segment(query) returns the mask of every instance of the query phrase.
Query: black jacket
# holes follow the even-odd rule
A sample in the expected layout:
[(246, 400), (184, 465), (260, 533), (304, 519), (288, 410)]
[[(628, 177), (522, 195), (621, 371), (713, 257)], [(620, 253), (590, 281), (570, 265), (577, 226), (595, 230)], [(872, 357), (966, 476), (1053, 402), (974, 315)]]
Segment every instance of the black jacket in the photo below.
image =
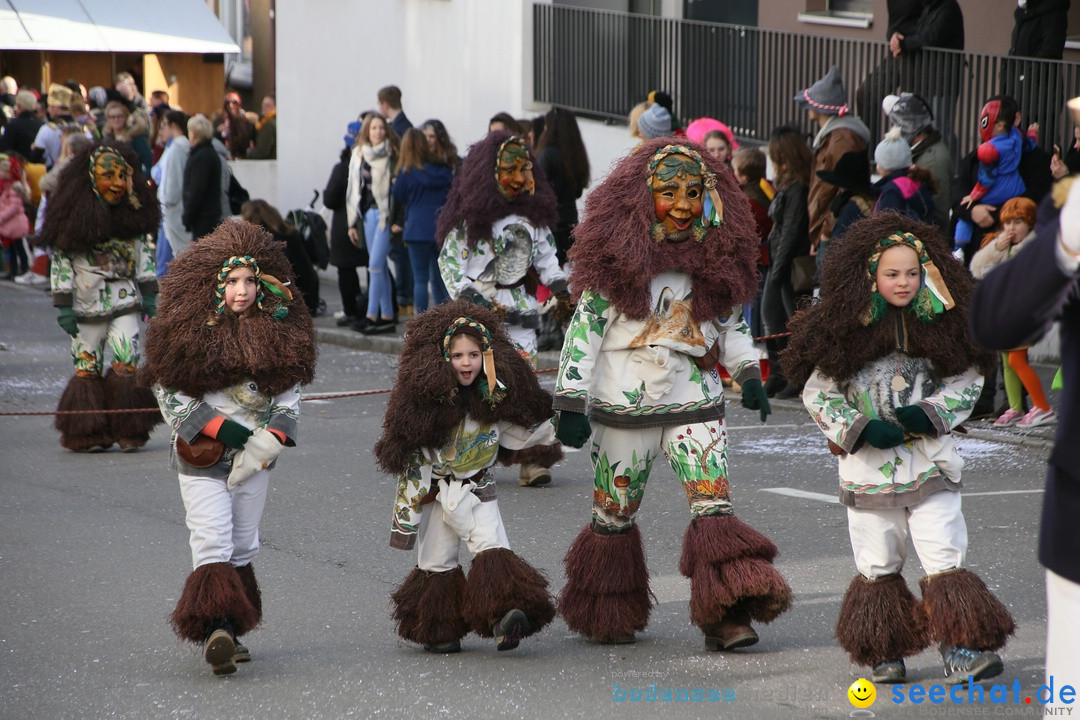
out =
[(1080, 319), (1080, 301), (1076, 274), (1066, 274), (1059, 267), (1054, 254), (1058, 233), (1058, 213), (1048, 197), (1039, 208), (1035, 239), (1027, 244), (1014, 258), (991, 271), (977, 286), (970, 312), (970, 325), (974, 341), (990, 350), (1005, 350), (1031, 344), (1047, 332), (1055, 319), (1061, 319), (1060, 343), (1064, 388), (1056, 410), (1058, 418), (1054, 448), (1050, 455), (1043, 505), (1038, 554), (1040, 562), (1055, 573), (1075, 583), (1080, 583), (1080, 555), (1077, 551), (1076, 520), (1080, 515), (1080, 445), (1076, 441), (1080, 428)]
[(182, 219), (185, 228), (192, 232), (196, 240), (212, 231), (218, 224), (222, 216), (221, 199), (221, 161), (212, 143), (208, 139), (192, 147), (184, 171), (182, 197), (183, 206)]
[(35, 117), (33, 111), (24, 111), (8, 122), (0, 138), (0, 152), (15, 152), (21, 155), (24, 160), (30, 160), (32, 152), (31, 147), (36, 136), (44, 121)]
[(1017, 7), (1014, 12), (1014, 26), (1009, 54), (1015, 56), (1062, 60), (1067, 28), (1070, 0), (1028, 0), (1026, 8)]
[(964, 50), (963, 15), (957, 0), (927, 0), (913, 32), (905, 36), (901, 44), (903, 52), (913, 52), (925, 47), (931, 47)]
[(366, 267), (368, 263), (368, 255), (366, 244), (361, 247), (354, 246), (347, 235), (348, 226), (346, 204), (349, 160), (351, 152), (350, 148), (344, 148), (339, 160), (332, 170), (323, 193), (323, 204), (333, 212), (330, 228), (330, 264), (340, 268)]

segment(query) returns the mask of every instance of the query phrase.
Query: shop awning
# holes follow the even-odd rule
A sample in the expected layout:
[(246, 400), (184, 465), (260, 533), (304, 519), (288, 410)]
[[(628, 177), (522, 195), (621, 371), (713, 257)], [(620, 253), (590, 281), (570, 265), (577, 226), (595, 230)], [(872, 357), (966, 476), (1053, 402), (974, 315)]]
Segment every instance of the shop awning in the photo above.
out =
[(204, 0), (0, 0), (0, 50), (25, 50), (157, 53), (239, 53), (240, 49), (226, 31)]

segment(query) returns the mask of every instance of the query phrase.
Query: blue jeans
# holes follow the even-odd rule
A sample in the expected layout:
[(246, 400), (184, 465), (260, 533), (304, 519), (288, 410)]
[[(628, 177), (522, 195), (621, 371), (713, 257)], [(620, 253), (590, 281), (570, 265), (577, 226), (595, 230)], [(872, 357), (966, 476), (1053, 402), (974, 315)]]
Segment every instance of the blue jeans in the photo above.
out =
[(376, 319), (382, 318), (387, 319), (395, 317), (395, 313), (387, 259), (390, 246), (390, 231), (389, 224), (379, 230), (380, 213), (377, 207), (371, 207), (364, 215), (365, 236), (369, 254), (369, 282), (367, 316)]
[(413, 296), (414, 312), (418, 313), (427, 309), (429, 297), (428, 288), (430, 282), (432, 296), (436, 305), (448, 301), (448, 293), (440, 275), (437, 261), (439, 250), (435, 242), (417, 241), (406, 241), (412, 269), (413, 283)]
[(163, 226), (159, 226), (156, 248), (156, 276), (160, 278), (166, 274), (167, 267), (173, 258), (172, 250), (167, 240)]

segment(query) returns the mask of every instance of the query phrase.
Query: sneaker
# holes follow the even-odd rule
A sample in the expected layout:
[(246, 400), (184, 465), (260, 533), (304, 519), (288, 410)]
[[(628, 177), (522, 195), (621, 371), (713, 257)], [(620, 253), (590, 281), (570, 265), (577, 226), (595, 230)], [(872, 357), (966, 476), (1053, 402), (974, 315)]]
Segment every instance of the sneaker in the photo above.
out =
[(1008, 427), (1014, 425), (1024, 417), (1024, 414), (1020, 411), (1015, 409), (1009, 408), (994, 421), (993, 426), (998, 427)]
[(514, 649), (518, 646), (523, 636), (527, 634), (530, 629), (530, 623), (524, 612), (519, 609), (512, 609), (503, 616), (492, 628), (497, 645), (497, 650), (502, 651)]
[(903, 659), (882, 662), (873, 667), (871, 675), (871, 682), (876, 683), (901, 683), (905, 682), (906, 676), (906, 667)]
[(381, 319), (373, 322), (369, 320), (360, 332), (365, 335), (371, 335), (393, 333), (396, 329), (396, 322), (391, 319)]
[(1003, 671), (1003, 663), (998, 655), (992, 652), (963, 648), (958, 646), (948, 647), (941, 645), (940, 650), (945, 667), (946, 680), (954, 684), (958, 684), (995, 677)]
[(22, 275), (16, 276), (14, 280), (18, 285), (39, 286), (47, 284), (49, 282), (49, 278), (43, 275), (40, 275), (32, 271), (28, 271)]
[(218, 628), (211, 633), (204, 644), (204, 658), (212, 667), (213, 675), (225, 675), (234, 673), (237, 669), (235, 660), (234, 660), (236, 644), (231, 632), (224, 628)]
[(1018, 427), (1036, 427), (1056, 421), (1056, 415), (1052, 408), (1044, 410), (1034, 405), (1028, 412), (1017, 424)]
[(550, 483), (552, 479), (549, 469), (543, 467), (535, 464), (523, 463), (520, 468), (519, 475), (519, 485), (523, 487), (539, 486)]

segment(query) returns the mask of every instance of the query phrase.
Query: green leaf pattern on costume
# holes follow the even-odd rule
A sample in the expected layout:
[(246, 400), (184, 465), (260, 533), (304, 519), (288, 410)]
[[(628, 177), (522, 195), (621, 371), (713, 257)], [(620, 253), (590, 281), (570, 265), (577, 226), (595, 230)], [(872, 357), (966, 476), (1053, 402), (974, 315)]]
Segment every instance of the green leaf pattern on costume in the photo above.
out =
[(176, 393), (159, 385), (154, 385), (153, 391), (157, 399), (160, 410), (174, 432), (178, 430), (183, 422), (190, 416), (200, 403), (198, 399)]
[(133, 372), (137, 369), (139, 357), (137, 349), (138, 336), (131, 338), (124, 335), (122, 336), (110, 336), (109, 344), (114, 364), (118, 363), (123, 364), (128, 371)]
[(620, 469), (621, 461), (611, 461), (606, 452), (601, 452), (597, 444), (592, 445), (592, 458), (594, 469), (594, 505), (601, 506), (609, 513), (627, 516), (632, 515), (642, 500), (647, 482), (655, 457), (648, 450), (643, 457), (639, 457), (636, 450), (632, 452), (630, 464), (624, 469)]
[[(583, 293), (567, 328), (564, 345), (560, 359), (559, 383), (556, 390), (561, 390), (561, 379), (574, 381), (583, 379), (579, 367), (580, 362), (587, 357), (590, 344), (590, 335), (602, 338), (609, 320), (606, 314), (611, 304), (597, 292), (592, 290), (588, 290)], [(640, 405), (640, 399), (630, 399), (628, 394), (629, 402)]]

